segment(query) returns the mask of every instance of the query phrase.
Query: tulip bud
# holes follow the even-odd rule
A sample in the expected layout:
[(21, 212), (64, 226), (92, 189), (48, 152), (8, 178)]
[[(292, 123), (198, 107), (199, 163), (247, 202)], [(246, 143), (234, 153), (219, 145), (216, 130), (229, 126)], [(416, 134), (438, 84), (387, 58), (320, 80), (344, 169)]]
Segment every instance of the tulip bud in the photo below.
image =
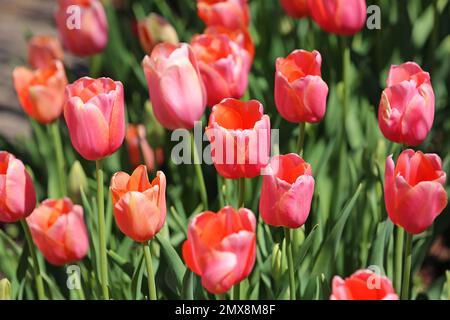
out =
[(8, 279), (5, 278), (0, 280), (0, 300), (11, 300), (11, 285)]
[(61, 45), (58, 39), (54, 37), (48, 36), (35, 36), (28, 42), (28, 56), (29, 64), (34, 68), (42, 68), (52, 64), (53, 60), (63, 60), (64, 56), (63, 50)]
[(171, 24), (167, 20), (160, 16), (154, 13), (150, 13), (147, 17), (138, 22), (138, 33), (140, 42), (143, 49), (148, 55), (150, 55), (154, 47), (158, 44), (163, 42), (173, 44), (175, 45), (179, 43), (177, 32)]
[(282, 252), (278, 243), (277, 243), (273, 245), (272, 256), (272, 276), (276, 282), (279, 280), (282, 274)]
[(88, 187), (88, 180), (84, 170), (80, 162), (79, 161), (75, 161), (72, 166), (70, 170), (68, 183), (69, 182), (68, 186), (68, 190), (70, 198), (76, 203), (81, 203), (81, 190), (86, 191)]

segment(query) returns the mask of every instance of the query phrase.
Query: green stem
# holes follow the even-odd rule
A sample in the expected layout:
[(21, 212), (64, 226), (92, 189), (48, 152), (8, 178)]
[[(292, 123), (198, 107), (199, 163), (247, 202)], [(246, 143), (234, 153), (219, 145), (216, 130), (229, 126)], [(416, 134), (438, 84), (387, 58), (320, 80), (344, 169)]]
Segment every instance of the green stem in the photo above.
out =
[(233, 290), (233, 300), (240, 300), (240, 283), (236, 283), (238, 284), (234, 285)]
[(305, 129), (306, 123), (304, 122), (300, 122), (299, 125), (299, 136), (297, 146), (298, 153), (302, 158), (303, 154), (303, 150), (305, 137)]
[(244, 207), (245, 203), (245, 187), (246, 189), (245, 182), (245, 178), (240, 178), (239, 181), (239, 190), (238, 203), (237, 207), (240, 208), (240, 207)]
[(295, 276), (295, 273), (293, 261), (292, 247), (291, 238), (291, 231), (288, 227), (284, 228), (285, 233), (286, 249), (288, 264), (289, 279), (290, 293), (290, 299), (292, 300), (296, 300)]
[(51, 127), (52, 136), (54, 144), (55, 151), (57, 164), (57, 168), (60, 190), (60, 196), (66, 196), (67, 194), (66, 176), (65, 171), (65, 165), (64, 154), (59, 128), (59, 122), (58, 120), (50, 125)]
[(206, 188), (204, 179), (200, 162), (199, 160), (198, 151), (193, 134), (191, 132), (191, 137), (192, 149), (194, 164), (196, 174), (199, 185), (200, 196), (203, 204), (204, 210), (208, 210), (208, 201)]
[(342, 65), (343, 69), (342, 75), (343, 79), (342, 78), (343, 84), (343, 106), (342, 110), (343, 114), (342, 121), (342, 126), (343, 131), (342, 133), (345, 140), (346, 125), (347, 111), (348, 96), (349, 88), (348, 73), (348, 69), (350, 66), (350, 49), (348, 44), (346, 40), (344, 38), (343, 42), (344, 48)]
[(107, 250), (106, 245), (105, 224), (104, 201), (104, 191), (103, 164), (101, 159), (96, 161), (97, 188), (98, 222), (99, 241), (100, 261), (100, 276), (103, 296), (105, 300), (109, 300), (108, 279), (108, 269)]
[(21, 220), (20, 220), (25, 236), (30, 253), (33, 263), (34, 275), (38, 298), (40, 300), (46, 300), (42, 275), (41, 273), (39, 264), (36, 253), (36, 249), (33, 243), (31, 234), (28, 226), (25, 220), (23, 219)]
[(395, 271), (394, 286), (397, 292), (401, 292), (402, 279), (403, 257), (404, 234), (404, 232), (403, 228), (397, 226), (397, 230), (395, 244)]
[(144, 242), (143, 244), (143, 248), (146, 265), (147, 273), (148, 284), (149, 292), (149, 296), (150, 300), (157, 300), (156, 288), (154, 274), (153, 268), (152, 259), (150, 248), (148, 242)]
[(407, 233), (406, 237), (405, 256), (403, 274), (402, 286), (401, 297), (402, 300), (406, 300), (409, 299), (410, 280), (411, 276), (412, 253), (412, 241), (413, 235), (409, 233)]

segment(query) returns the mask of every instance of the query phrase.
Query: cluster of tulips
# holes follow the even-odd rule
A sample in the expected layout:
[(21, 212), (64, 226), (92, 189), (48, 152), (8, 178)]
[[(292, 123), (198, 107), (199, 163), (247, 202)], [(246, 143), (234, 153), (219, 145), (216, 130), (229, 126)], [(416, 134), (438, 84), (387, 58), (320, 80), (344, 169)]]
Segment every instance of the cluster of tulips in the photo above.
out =
[[(202, 285), (209, 293), (224, 294), (234, 287), (234, 297), (239, 298), (239, 283), (251, 274), (256, 258), (256, 215), (244, 206), (245, 179), (251, 179), (263, 174), (258, 216), (269, 226), (285, 228), (286, 254), (288, 260), (290, 297), (296, 300), (296, 282), (294, 276), (292, 230), (303, 226), (309, 217), (315, 186), (313, 167), (302, 158), (305, 123), (319, 123), (325, 115), (327, 107), (328, 85), (321, 75), (322, 55), (317, 51), (297, 50), (276, 60), (274, 100), (279, 114), (287, 121), (299, 124), (300, 134), (297, 153), (270, 156), (270, 119), (259, 100), (241, 101), (246, 91), (255, 52), (249, 31), (250, 11), (246, 0), (197, 0), (198, 15), (206, 25), (204, 33), (194, 36), (189, 43), (179, 43), (175, 30), (165, 19), (153, 14), (138, 23), (138, 32), (142, 46), (147, 53), (142, 62), (154, 114), (159, 123), (168, 130), (192, 129), (204, 114), (207, 106), (211, 108), (209, 122), (205, 130), (212, 147), (212, 158), (218, 174), (224, 178), (239, 180), (239, 201), (233, 206), (226, 206), (217, 212), (205, 211), (192, 218), (187, 229), (187, 238), (182, 247), (182, 255), (187, 267), (200, 277)], [(125, 85), (112, 79), (83, 77), (69, 84), (64, 70), (62, 46), (56, 38), (36, 36), (29, 41), (29, 63), (32, 68), (17, 67), (13, 74), (15, 88), (23, 110), (37, 122), (51, 126), (55, 141), (61, 197), (42, 201), (36, 208), (36, 195), (32, 180), (21, 160), (6, 151), (0, 151), (0, 221), (6, 223), (21, 221), (33, 256), (33, 242), (49, 263), (59, 266), (82, 260), (89, 250), (89, 233), (84, 222), (83, 208), (68, 198), (64, 156), (58, 130), (58, 120), (63, 113), (73, 147), (84, 159), (96, 162), (98, 189), (98, 212), (100, 261), (99, 276), (104, 299), (110, 298), (105, 223), (102, 161), (117, 151), (127, 135), (130, 157), (136, 169), (130, 174), (117, 171), (109, 181), (116, 224), (124, 234), (143, 245), (149, 283), (149, 299), (157, 298), (149, 243), (164, 226), (166, 219), (166, 175), (160, 170), (151, 182), (148, 175), (158, 157), (147, 144), (143, 127), (133, 126), (126, 128), (124, 95)], [(447, 205), (446, 178), (439, 155), (404, 149), (395, 162), (392, 154), (386, 161), (384, 188), (385, 207), (393, 223), (406, 231), (405, 264), (401, 296), (407, 299), (409, 292), (412, 235), (425, 231)], [(380, 101), (378, 118), (380, 130), (387, 139), (404, 146), (418, 146), (426, 139), (434, 120), (435, 100), (429, 74), (413, 61), (391, 67)], [(102, 4), (97, 0), (59, 0), (55, 17), (64, 48), (75, 55), (86, 56), (102, 52), (108, 41), (108, 25)], [(310, 16), (324, 31), (341, 35), (353, 35), (363, 28), (366, 16), (365, 0), (279, 0), (288, 15), (298, 18)], [(334, 277), (331, 299), (398, 299), (401, 292), (395, 292), (389, 278), (367, 270), (358, 270), (348, 278)], [(71, 5), (81, 6), (81, 27), (72, 29), (67, 27), (68, 9)], [(198, 175), (204, 210), (209, 210), (206, 190), (201, 171)], [(39, 299), (46, 298), (41, 274), (36, 269), (35, 278)], [(145, 161), (151, 168), (142, 165), (138, 149), (143, 150)], [(232, 141), (232, 151), (225, 147), (223, 141)], [(381, 284), (374, 288), (367, 285), (374, 280)], [(256, 161), (249, 161), (256, 149), (258, 154)]]

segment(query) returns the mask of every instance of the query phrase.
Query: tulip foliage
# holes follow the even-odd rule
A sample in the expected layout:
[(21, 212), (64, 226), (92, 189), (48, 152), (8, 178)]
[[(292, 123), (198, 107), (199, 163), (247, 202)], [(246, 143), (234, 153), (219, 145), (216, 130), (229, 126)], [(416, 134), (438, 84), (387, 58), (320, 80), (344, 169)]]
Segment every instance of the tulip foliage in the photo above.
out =
[[(35, 34), (29, 39), (27, 57), (16, 66), (11, 79), (20, 105), (31, 126), (29, 137), (0, 138), (0, 296), (16, 299), (327, 299), (340, 300), (449, 299), (450, 277), (441, 270), (450, 249), (443, 245), (450, 235), (450, 214), (448, 206), (450, 161), (450, 64), (450, 1), (377, 1), (381, 30), (366, 27), (368, 0), (264, 0), (130, 1), (58, 0), (54, 7), (55, 37)], [(83, 69), (73, 65), (68, 56), (80, 56)], [(70, 17), (69, 6), (80, 6), (79, 17)], [(180, 140), (189, 145), (180, 153)]]

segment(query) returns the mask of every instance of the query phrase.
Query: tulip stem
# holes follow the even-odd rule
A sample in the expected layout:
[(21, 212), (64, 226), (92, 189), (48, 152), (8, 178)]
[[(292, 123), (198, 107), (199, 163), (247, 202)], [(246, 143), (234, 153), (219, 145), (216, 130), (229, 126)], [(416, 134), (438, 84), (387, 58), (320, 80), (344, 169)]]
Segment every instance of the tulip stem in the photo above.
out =
[(291, 232), (290, 228), (285, 227), (287, 228), (284, 228), (285, 234), (285, 238), (286, 252), (288, 263), (289, 280), (290, 292), (290, 299), (292, 300), (296, 300), (295, 276), (295, 271), (294, 269), (293, 256), (291, 238)]
[(404, 232), (403, 228), (397, 227), (396, 239), (395, 242), (395, 271), (394, 286), (397, 292), (401, 293), (402, 279), (403, 257)]
[(103, 296), (105, 300), (109, 300), (108, 279), (108, 266), (106, 242), (105, 231), (105, 225), (104, 202), (104, 186), (103, 169), (103, 165), (102, 160), (97, 160), (96, 163), (97, 187), (98, 223), (98, 227), (100, 259), (100, 276)]
[(297, 145), (297, 149), (300, 156), (301, 158), (303, 155), (303, 151), (305, 136), (305, 129), (306, 123), (304, 122), (300, 122), (299, 125), (299, 136)]
[(143, 248), (146, 265), (148, 282), (149, 296), (150, 300), (157, 300), (156, 288), (154, 274), (153, 268), (152, 259), (150, 248), (148, 242), (144, 242), (143, 244)]
[(239, 189), (238, 204), (237, 206), (238, 208), (246, 206), (245, 205), (245, 191), (246, 187), (245, 182), (245, 178), (240, 178), (239, 181)]
[(191, 132), (191, 137), (192, 149), (194, 164), (196, 174), (199, 185), (200, 196), (203, 204), (204, 210), (208, 210), (208, 201), (206, 188), (204, 179), (202, 171), (201, 164), (199, 160), (198, 150), (195, 141), (194, 135)]
[(405, 256), (402, 285), (401, 296), (402, 301), (403, 300), (407, 300), (409, 297), (409, 290), (411, 274), (412, 254), (412, 241), (413, 235), (409, 233), (408, 232), (406, 237)]
[(233, 300), (240, 300), (240, 283), (238, 283), (234, 285), (233, 290)]
[(32, 237), (28, 226), (25, 220), (23, 219), (21, 220), (20, 220), (25, 236), (30, 253), (33, 263), (34, 275), (38, 298), (40, 300), (46, 300), (42, 275), (40, 269), (39, 263), (37, 258), (36, 249), (33, 243)]
[(60, 196), (67, 196), (67, 189), (65, 171), (65, 165), (64, 154), (61, 139), (59, 128), (59, 124), (58, 120), (50, 125), (51, 127), (52, 136), (54, 144), (55, 151), (57, 164), (57, 169), (59, 181), (60, 189)]

